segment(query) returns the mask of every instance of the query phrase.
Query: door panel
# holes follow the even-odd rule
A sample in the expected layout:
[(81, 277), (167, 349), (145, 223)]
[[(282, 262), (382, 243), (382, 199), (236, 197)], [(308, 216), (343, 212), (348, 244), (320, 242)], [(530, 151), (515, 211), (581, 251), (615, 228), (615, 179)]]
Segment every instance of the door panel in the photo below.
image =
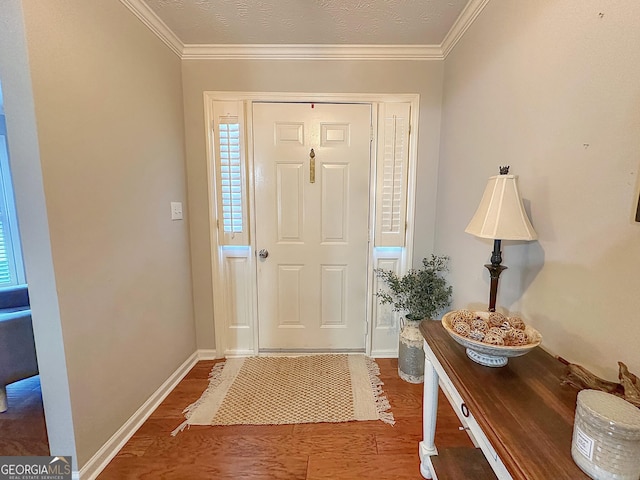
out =
[(349, 165), (344, 165), (322, 164), (322, 170), (321, 181), (322, 197), (321, 201), (322, 209), (321, 242), (325, 244), (335, 242), (348, 243), (347, 235), (348, 231), (347, 224), (349, 216), (348, 205)]
[(366, 320), (371, 106), (367, 105), (254, 103), (253, 109), (256, 246), (269, 252), (268, 258), (258, 258), (259, 349), (324, 349), (364, 349)]
[(303, 194), (304, 190), (303, 179), (303, 164), (285, 163), (277, 163), (276, 165), (277, 176), (276, 195), (277, 193), (276, 203), (278, 238), (279, 243), (292, 242), (304, 242), (303, 235), (303, 221), (304, 201)]

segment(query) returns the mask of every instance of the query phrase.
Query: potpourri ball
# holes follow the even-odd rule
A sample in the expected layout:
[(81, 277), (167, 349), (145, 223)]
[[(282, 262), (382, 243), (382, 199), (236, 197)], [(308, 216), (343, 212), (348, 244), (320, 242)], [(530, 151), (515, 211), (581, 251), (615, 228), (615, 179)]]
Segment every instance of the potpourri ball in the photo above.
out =
[(485, 336), (485, 332), (477, 329), (473, 329), (475, 330), (471, 330), (468, 336), (470, 339), (481, 342), (483, 341)]
[(487, 334), (491, 333), (491, 334), (499, 336), (504, 339), (504, 336), (505, 338), (507, 332), (499, 327), (490, 327), (487, 333)]
[(497, 328), (499, 328), (505, 332), (507, 332), (512, 329), (512, 327), (508, 321), (506, 320)]
[(458, 317), (451, 320), (451, 325), (454, 326), (460, 323), (469, 325), (469, 323), (467, 319), (459, 317)]
[(463, 309), (455, 312), (454, 320), (459, 319), (464, 321), (469, 324), (472, 320), (476, 318), (476, 314), (475, 313), (465, 309)]
[(462, 310), (460, 310), (461, 315), (462, 315), (467, 319), (470, 321), (476, 317), (476, 315), (474, 312), (464, 309)]
[(510, 317), (509, 316), (508, 321), (512, 328), (520, 330), (524, 330), (525, 328), (525, 322), (519, 317)]
[(489, 314), (488, 318), (488, 322), (491, 327), (498, 327), (502, 325), (506, 320), (507, 322), (507, 317), (501, 313), (497, 312), (493, 312)]
[(451, 324), (454, 325), (459, 322), (468, 323), (469, 321), (468, 317), (463, 310), (459, 310), (454, 312), (451, 318)]
[(513, 346), (518, 346), (525, 345), (529, 342), (527, 336), (523, 330), (515, 329), (515, 328), (508, 331), (506, 336), (504, 340), (506, 345)]
[(470, 326), (472, 330), (478, 330), (484, 333), (488, 331), (489, 327), (488, 323), (483, 319), (481, 318), (477, 318), (473, 320), (472, 321), (470, 325)]
[(458, 322), (453, 326), (453, 330), (460, 335), (467, 337), (469, 335), (470, 331), (470, 326), (466, 323), (462, 322)]
[(490, 329), (490, 330), (485, 336), (483, 340), (483, 342), (491, 345), (504, 345), (504, 341), (503, 337), (491, 331), (494, 329)]

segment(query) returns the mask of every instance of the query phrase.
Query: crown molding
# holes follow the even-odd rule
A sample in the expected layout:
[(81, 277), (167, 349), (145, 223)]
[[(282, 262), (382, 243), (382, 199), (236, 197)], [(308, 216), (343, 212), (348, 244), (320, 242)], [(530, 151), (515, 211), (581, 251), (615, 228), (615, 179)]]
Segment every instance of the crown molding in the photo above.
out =
[(457, 19), (440, 45), (324, 45), (320, 44), (296, 45), (232, 44), (184, 44), (176, 35), (143, 0), (119, 0), (178, 56), (182, 59), (245, 60), (444, 60), (490, 0), (470, 0)]
[(458, 17), (456, 21), (447, 34), (440, 46), (444, 59), (450, 53), (469, 27), (472, 25), (476, 18), (481, 12), (490, 0), (470, 0)]
[(283, 60), (440, 60), (444, 58), (440, 46), (434, 45), (313, 45), (273, 45), (245, 44), (221, 45), (185, 45), (182, 55), (182, 59), (250, 59)]
[(140, 20), (178, 56), (181, 57), (184, 49), (184, 45), (171, 29), (167, 26), (145, 2), (141, 0), (119, 0), (125, 6)]

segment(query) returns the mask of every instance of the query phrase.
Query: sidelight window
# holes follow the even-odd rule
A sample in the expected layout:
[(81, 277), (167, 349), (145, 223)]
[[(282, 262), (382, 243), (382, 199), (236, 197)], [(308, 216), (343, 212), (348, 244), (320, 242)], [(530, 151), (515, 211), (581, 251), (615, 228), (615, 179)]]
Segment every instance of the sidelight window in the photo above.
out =
[(379, 125), (377, 171), (376, 222), (375, 247), (401, 247), (405, 245), (405, 238), (407, 207), (408, 169), (409, 163), (410, 103), (381, 103), (379, 113)]
[(245, 144), (243, 122), (243, 102), (214, 102), (213, 108), (214, 118), (213, 124), (215, 184), (218, 200), (218, 208), (216, 222), (221, 245), (247, 245), (249, 241), (247, 224), (245, 158)]

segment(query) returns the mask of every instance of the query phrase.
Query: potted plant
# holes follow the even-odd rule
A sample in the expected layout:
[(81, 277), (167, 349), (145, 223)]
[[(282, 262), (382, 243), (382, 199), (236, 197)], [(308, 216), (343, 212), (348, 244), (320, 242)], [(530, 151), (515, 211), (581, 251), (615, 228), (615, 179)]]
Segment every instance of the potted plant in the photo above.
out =
[(441, 311), (450, 305), (452, 292), (452, 287), (448, 285), (442, 274), (448, 270), (449, 257), (432, 255), (430, 259), (423, 258), (421, 269), (411, 269), (405, 274), (400, 276), (389, 270), (375, 269), (376, 276), (383, 281), (387, 288), (376, 293), (382, 304), (391, 304), (394, 311), (404, 313), (404, 320), (401, 325), (399, 348), (399, 362), (398, 369), (400, 377), (411, 383), (422, 383), (424, 378), (424, 354), (422, 350), (422, 337), (418, 329), (419, 322), (426, 318), (433, 318)]

